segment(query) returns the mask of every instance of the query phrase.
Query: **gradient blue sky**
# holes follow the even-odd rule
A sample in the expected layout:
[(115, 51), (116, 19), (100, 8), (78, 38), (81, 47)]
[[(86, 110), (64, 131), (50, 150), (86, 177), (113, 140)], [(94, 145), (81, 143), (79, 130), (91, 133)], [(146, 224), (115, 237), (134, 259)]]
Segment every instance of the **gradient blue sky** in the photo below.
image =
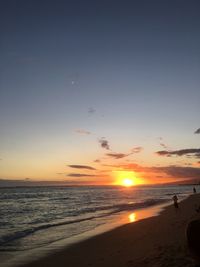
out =
[[(163, 156), (155, 152), (163, 150), (172, 152), (187, 149), (199, 149), (200, 135), (194, 133), (200, 126), (200, 88), (200, 51), (200, 4), (199, 0), (137, 1), (102, 1), (2, 0), (0, 4), (0, 59), (0, 177), (4, 179), (25, 179), (85, 181), (104, 183), (113, 181), (112, 172), (127, 164), (136, 164), (150, 174), (141, 176), (153, 181), (150, 167), (159, 172), (158, 182), (165, 181), (166, 176), (173, 180), (178, 178), (200, 178), (200, 157), (197, 150), (181, 155), (177, 154)], [(117, 159), (109, 154), (118, 153), (129, 154), (131, 149), (141, 147), (137, 152)], [(181, 177), (175, 172), (170, 174), (164, 169), (157, 168), (178, 168), (182, 173)], [(103, 136), (110, 148), (102, 147), (100, 141)], [(91, 166), (97, 170), (93, 171), (79, 166)], [(129, 170), (138, 171), (132, 166)], [(79, 165), (74, 168), (67, 165)], [(93, 161), (100, 158), (100, 162)], [(187, 174), (190, 170), (192, 175)]]

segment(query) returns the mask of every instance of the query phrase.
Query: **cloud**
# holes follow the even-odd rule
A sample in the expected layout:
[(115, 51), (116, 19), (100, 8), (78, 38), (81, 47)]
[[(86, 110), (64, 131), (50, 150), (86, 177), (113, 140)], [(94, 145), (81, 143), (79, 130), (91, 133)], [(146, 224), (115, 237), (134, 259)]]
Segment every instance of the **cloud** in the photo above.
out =
[(105, 148), (106, 150), (110, 150), (109, 143), (103, 136), (100, 140), (99, 138), (99, 142), (102, 148)]
[(119, 159), (127, 157), (135, 153), (140, 153), (143, 149), (142, 147), (138, 146), (139, 147), (134, 147), (133, 150), (132, 148), (130, 153), (114, 153), (116, 152), (110, 153), (105, 154), (110, 157), (115, 159)]
[(196, 134), (200, 134), (200, 128), (199, 128), (193, 133)]
[(100, 163), (102, 161), (99, 159), (94, 160), (95, 163)]
[(157, 151), (156, 154), (160, 156), (165, 156), (170, 157), (171, 156), (171, 152), (163, 150), (164, 151)]
[(170, 157), (174, 155), (177, 156), (186, 156), (184, 155), (191, 157), (191, 156), (193, 157), (200, 158), (200, 149), (183, 149), (179, 150), (171, 151), (165, 150), (161, 151), (157, 151), (156, 154), (160, 156), (165, 156)]
[(60, 172), (56, 173), (58, 175), (63, 175), (65, 173), (58, 173)]
[(132, 148), (130, 153), (114, 153), (116, 152), (110, 153), (105, 154), (110, 157), (115, 159), (119, 159), (127, 157), (135, 153), (140, 153), (143, 149), (142, 147), (138, 146), (139, 147), (134, 147), (133, 150)]
[(88, 112), (89, 114), (93, 114), (97, 111), (92, 107), (89, 107), (91, 108), (88, 108)]
[(110, 157), (115, 159), (119, 159), (124, 158), (130, 155), (130, 152), (129, 154), (119, 153), (107, 153), (106, 155)]
[(76, 129), (75, 132), (79, 134), (85, 135), (89, 135), (92, 133), (88, 131), (83, 129)]
[(168, 148), (166, 144), (162, 143), (160, 143), (160, 147), (161, 146), (166, 149)]
[(68, 174), (67, 175), (67, 176), (72, 177), (91, 177), (92, 176), (93, 177), (97, 175), (86, 174), (78, 173), (70, 173)]
[(155, 167), (152, 169), (159, 171), (159, 172), (163, 172), (175, 178), (193, 179), (200, 179), (200, 168), (191, 167), (187, 167), (172, 165), (173, 166), (159, 167)]
[(169, 147), (164, 143), (164, 139), (161, 137), (158, 138), (160, 143), (159, 142), (160, 146), (161, 146), (166, 149)]
[(143, 147), (139, 146), (138, 147), (134, 147), (131, 151), (133, 152), (131, 153), (140, 153), (143, 149)]
[(96, 169), (90, 166), (84, 165), (68, 165), (69, 167), (77, 169), (83, 169), (92, 170), (96, 170)]

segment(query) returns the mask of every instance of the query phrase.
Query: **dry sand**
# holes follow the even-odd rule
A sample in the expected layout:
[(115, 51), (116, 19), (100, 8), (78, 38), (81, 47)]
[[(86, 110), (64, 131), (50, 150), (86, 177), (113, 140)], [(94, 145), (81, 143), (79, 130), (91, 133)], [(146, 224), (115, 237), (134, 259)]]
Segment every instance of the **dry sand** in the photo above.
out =
[(160, 266), (165, 267), (169, 266), (170, 267), (185, 267), (194, 266), (194, 262), (189, 253), (187, 246), (185, 235), (185, 230), (188, 223), (193, 219), (200, 218), (200, 214), (195, 211), (195, 206), (200, 205), (200, 194), (195, 194), (180, 203), (180, 207), (177, 211), (172, 205), (164, 209), (159, 216), (146, 219), (130, 224), (125, 225), (113, 230), (87, 240), (61, 251), (47, 257), (26, 265), (26, 267), (100, 267), (156, 267)]

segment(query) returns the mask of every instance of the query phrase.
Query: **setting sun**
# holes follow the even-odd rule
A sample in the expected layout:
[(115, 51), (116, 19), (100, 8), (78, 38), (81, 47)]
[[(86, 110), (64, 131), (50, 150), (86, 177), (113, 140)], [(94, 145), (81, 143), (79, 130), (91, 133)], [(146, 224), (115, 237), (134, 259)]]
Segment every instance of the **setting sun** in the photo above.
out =
[(143, 180), (142, 179), (138, 177), (134, 171), (114, 171), (114, 175), (116, 180), (114, 184), (116, 185), (120, 185), (124, 186), (129, 187), (136, 185), (142, 184), (143, 182)]
[(122, 180), (123, 185), (127, 187), (132, 186), (134, 185), (134, 181), (133, 180), (129, 178), (124, 178), (126, 179)]

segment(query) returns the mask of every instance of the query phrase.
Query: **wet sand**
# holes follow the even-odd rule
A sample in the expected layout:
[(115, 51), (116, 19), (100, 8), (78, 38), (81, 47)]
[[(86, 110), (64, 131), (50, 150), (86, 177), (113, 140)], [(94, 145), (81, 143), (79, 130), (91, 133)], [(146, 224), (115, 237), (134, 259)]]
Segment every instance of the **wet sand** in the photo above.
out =
[(62, 267), (66, 266), (73, 267), (138, 267), (151, 267), (149, 266), (158, 267), (160, 266), (165, 267), (183, 267), (190, 267), (194, 266), (194, 262), (188, 250), (185, 235), (185, 230), (188, 223), (193, 219), (200, 218), (200, 214), (195, 211), (195, 207), (200, 204), (200, 194), (196, 194), (190, 196), (179, 204), (179, 209), (177, 210), (172, 206), (168, 206), (161, 212), (159, 216), (149, 218), (127, 224), (79, 243), (36, 261), (22, 266), (31, 267)]

